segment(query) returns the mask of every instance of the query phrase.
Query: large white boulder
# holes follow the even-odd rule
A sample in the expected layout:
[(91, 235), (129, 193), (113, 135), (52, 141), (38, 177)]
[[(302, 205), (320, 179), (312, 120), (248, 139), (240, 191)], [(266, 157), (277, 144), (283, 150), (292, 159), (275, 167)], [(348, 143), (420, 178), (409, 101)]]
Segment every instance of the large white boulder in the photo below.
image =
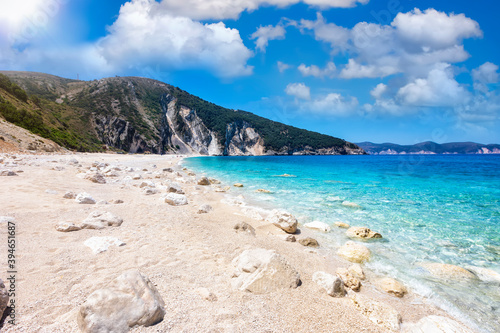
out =
[(288, 233), (292, 234), (296, 232), (298, 223), (297, 219), (291, 214), (285, 211), (281, 210), (273, 210), (268, 217), (266, 221), (271, 223)]
[(164, 301), (151, 281), (137, 270), (131, 270), (124, 273), (116, 279), (106, 288), (97, 290), (88, 297), (84, 304), (80, 307), (77, 318), (79, 329), (85, 333), (122, 332), (126, 332), (131, 328), (137, 326), (150, 326), (162, 321), (165, 314), (165, 306)]
[(285, 258), (273, 251), (260, 248), (255, 249), (246, 250), (233, 260), (233, 265), (235, 266), (235, 270), (233, 274), (231, 283), (233, 288), (258, 294), (270, 292), (286, 288), (296, 288), (300, 282), (300, 275), (288, 262)]
[(314, 282), (318, 284), (321, 288), (325, 290), (328, 295), (334, 297), (344, 297), (346, 293), (345, 290), (343, 281), (338, 277), (332, 275), (322, 271), (318, 271), (313, 274), (312, 279)]
[(99, 211), (94, 211), (82, 222), (81, 227), (83, 229), (102, 229), (108, 226), (119, 226), (123, 223), (123, 219), (109, 212)]

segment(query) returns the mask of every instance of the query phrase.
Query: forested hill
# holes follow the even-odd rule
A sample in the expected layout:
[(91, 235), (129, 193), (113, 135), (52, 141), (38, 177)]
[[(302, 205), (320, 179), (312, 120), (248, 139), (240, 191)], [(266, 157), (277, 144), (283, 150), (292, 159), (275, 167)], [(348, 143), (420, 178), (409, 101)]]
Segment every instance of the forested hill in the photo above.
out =
[(272, 121), (248, 112), (225, 108), (201, 99), (173, 86), (154, 80), (136, 77), (116, 77), (90, 81), (71, 80), (41, 73), (7, 71), (0, 78), (1, 115), (5, 119), (73, 150), (94, 151), (109, 149), (128, 152), (177, 153), (210, 155), (319, 154), (365, 154), (358, 146), (344, 140)]

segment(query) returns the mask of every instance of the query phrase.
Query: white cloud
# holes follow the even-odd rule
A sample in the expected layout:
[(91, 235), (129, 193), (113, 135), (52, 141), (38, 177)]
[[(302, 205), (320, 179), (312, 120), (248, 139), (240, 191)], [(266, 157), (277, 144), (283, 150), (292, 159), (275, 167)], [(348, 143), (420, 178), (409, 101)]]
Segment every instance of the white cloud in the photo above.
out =
[(483, 83), (488, 84), (493, 83), (497, 83), (499, 79), (499, 74), (498, 72), (499, 66), (496, 65), (490, 62), (487, 62), (477, 68), (472, 70), (472, 76), (474, 80)]
[(288, 84), (285, 90), (285, 93), (298, 99), (309, 100), (311, 97), (310, 92), (310, 88), (303, 83), (292, 83)]
[(308, 5), (324, 9), (337, 7), (342, 8), (354, 7), (358, 4), (366, 4), (370, 0), (185, 0), (181, 1), (177, 0), (163, 0), (161, 3), (161, 10), (171, 15), (187, 17), (198, 20), (203, 20), (214, 19), (218, 20), (227, 19), (237, 19), (243, 11), (252, 12), (263, 6), (272, 6), (282, 8), (302, 2)]
[(402, 105), (432, 107), (453, 107), (467, 102), (468, 96), (468, 91), (454, 79), (450, 66), (446, 64), (437, 64), (435, 68), (429, 72), (427, 78), (418, 78), (399, 89), (396, 97), (400, 100)]
[(467, 17), (463, 14), (454, 15), (453, 13), (448, 15), (431, 8), (424, 11), (424, 12), (416, 8), (412, 11), (407, 13), (398, 13), (391, 25), (396, 28), (396, 32), (402, 40), (409, 43), (409, 47), (417, 46), (424, 48), (441, 49), (451, 47), (461, 43), (463, 39), (474, 37), (481, 37), (482, 33), (477, 22)]
[(303, 33), (306, 30), (314, 30), (315, 40), (326, 42), (330, 44), (334, 52), (345, 51), (347, 48), (350, 38), (350, 30), (346, 28), (337, 25), (333, 23), (326, 23), (326, 22), (322, 15), (318, 11), (316, 21), (302, 20), (297, 25)]
[(364, 22), (360, 22), (350, 29), (326, 22), (322, 15), (318, 13), (316, 21), (303, 20), (295, 24), (303, 33), (311, 29), (314, 33), (315, 39), (330, 44), (333, 53), (343, 52), (350, 57), (349, 62), (340, 71), (340, 77), (347, 78), (365, 78), (384, 77), (398, 73), (402, 73), (410, 77), (421, 77), (427, 75), (436, 63), (456, 63), (464, 61), (469, 57), (462, 44), (464, 39), (474, 37), (481, 37), (482, 33), (477, 22), (463, 15), (448, 14), (431, 9), (422, 12), (417, 9), (410, 12), (398, 14), (390, 25), (384, 25)]
[(286, 31), (282, 25), (273, 26), (269, 25), (267, 26), (261, 26), (251, 35), (250, 39), (256, 39), (255, 43), (256, 45), (256, 49), (260, 50), (260, 51), (264, 52), (268, 45), (268, 40), (273, 40), (284, 39)]
[(303, 114), (327, 116), (348, 116), (360, 112), (358, 100), (354, 97), (345, 97), (338, 93), (332, 92), (325, 95), (318, 95), (312, 98), (310, 88), (303, 83), (291, 83), (286, 87), (285, 92), (289, 95), (294, 97), (292, 108)]
[(307, 66), (304, 64), (299, 65), (298, 69), (302, 74), (304, 76), (311, 76), (319, 78), (327, 77), (332, 78), (336, 73), (336, 67), (334, 63), (329, 61), (324, 69), (320, 69), (319, 67), (315, 65)]
[(289, 64), (284, 63), (280, 61), (278, 61), (277, 64), (279, 72), (282, 73), (291, 67)]
[(207, 69), (223, 77), (231, 77), (251, 74), (252, 70), (246, 63), (253, 53), (244, 46), (238, 30), (227, 28), (224, 23), (203, 24), (184, 17), (174, 17), (164, 12), (157, 11), (159, 4), (153, 0), (134, 0), (123, 5), (115, 22), (108, 28), (109, 34), (98, 42), (100, 52), (107, 62), (119, 68), (139, 68), (152, 64), (159, 64), (170, 69), (177, 69), (196, 68)]
[(148, 68), (155, 68), (159, 71), (194, 69), (206, 70), (219, 77), (228, 78), (248, 75), (252, 73), (253, 67), (247, 64), (248, 59), (253, 56), (253, 52), (244, 45), (238, 30), (229, 28), (223, 22), (204, 24), (185, 17), (176, 17), (161, 10), (161, 4), (153, 0), (133, 0), (121, 6), (119, 14), (115, 21), (108, 29), (107, 35), (93, 44), (72, 45), (66, 48), (57, 47), (52, 50), (41, 41), (35, 39), (26, 47), (20, 50), (10, 45), (1, 48), (0, 63), (4, 68), (42, 70), (52, 73), (87, 73), (88, 77), (95, 77), (135, 72), (142, 73)]
[(381, 98), (387, 91), (387, 85), (380, 83), (370, 92), (371, 96), (372, 96), (376, 99), (381, 99)]
[(348, 64), (341, 70), (340, 77), (345, 79), (360, 78), (370, 78), (383, 77), (397, 73), (398, 69), (390, 65), (383, 66), (369, 65), (363, 65), (359, 64), (353, 59), (349, 59)]
[(322, 8), (335, 8), (333, 7), (342, 8), (348, 8), (355, 7), (358, 3), (361, 4), (366, 4), (370, 1), (368, 0), (304, 0), (303, 2), (310, 5), (316, 6)]
[(351, 115), (356, 112), (359, 104), (357, 99), (353, 97), (346, 98), (340, 94), (336, 93), (330, 93), (325, 96), (319, 97), (313, 100), (302, 105), (302, 109), (313, 113), (340, 116), (344, 116)]

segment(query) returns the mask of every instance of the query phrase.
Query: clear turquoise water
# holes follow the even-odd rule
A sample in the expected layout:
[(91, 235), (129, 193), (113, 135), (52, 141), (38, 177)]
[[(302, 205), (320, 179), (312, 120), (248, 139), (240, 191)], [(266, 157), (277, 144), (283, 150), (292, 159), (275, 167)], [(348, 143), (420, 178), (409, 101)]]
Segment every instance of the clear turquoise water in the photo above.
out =
[[(375, 255), (366, 267), (377, 273), (396, 277), (414, 290), (465, 322), (484, 332), (500, 332), (500, 283), (479, 281), (461, 283), (439, 280), (430, 276), (418, 263), (433, 262), (488, 268), (500, 273), (500, 155), (414, 155), (410, 156), (325, 156), (199, 157), (186, 159), (183, 164), (189, 168), (219, 179), (228, 184), (239, 182), (246, 184), (244, 188), (231, 190), (236, 194), (242, 194), (253, 202), (268, 208), (284, 208), (295, 214), (301, 223), (317, 220), (333, 225), (335, 221), (342, 221), (354, 226), (366, 226), (384, 235), (384, 241), (366, 243)], [(332, 248), (342, 245), (347, 239), (343, 230), (333, 227), (326, 240)], [(359, 204), (363, 209), (354, 209), (341, 205), (346, 200)], [(255, 193), (258, 188), (270, 190), (272, 194)], [(286, 173), (296, 177), (277, 177)]]

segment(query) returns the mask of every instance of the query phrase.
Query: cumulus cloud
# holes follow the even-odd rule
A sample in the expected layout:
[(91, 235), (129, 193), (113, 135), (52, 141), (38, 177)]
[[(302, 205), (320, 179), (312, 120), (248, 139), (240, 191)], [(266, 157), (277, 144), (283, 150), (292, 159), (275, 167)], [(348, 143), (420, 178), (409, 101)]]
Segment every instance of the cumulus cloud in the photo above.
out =
[(488, 84), (493, 83), (497, 83), (499, 79), (498, 66), (490, 62), (487, 62), (477, 68), (472, 70), (472, 76), (474, 80), (479, 82)]
[(387, 89), (387, 85), (380, 83), (370, 92), (371, 96), (375, 98), (375, 99), (379, 99), (386, 93)]
[(353, 59), (349, 59), (348, 63), (342, 70), (339, 76), (341, 78), (349, 79), (356, 78), (372, 78), (383, 77), (394, 74), (398, 72), (397, 68), (391, 65), (380, 66), (372, 65), (364, 65), (357, 63), (357, 61)]
[(310, 92), (310, 88), (303, 83), (292, 83), (288, 84), (284, 92), (288, 95), (296, 97), (298, 99), (306, 100), (310, 100), (311, 97)]
[(146, 68), (155, 68), (159, 72), (175, 70), (199, 69), (208, 71), (219, 77), (226, 78), (250, 75), (254, 69), (246, 63), (253, 56), (253, 52), (244, 45), (238, 30), (229, 28), (222, 22), (204, 24), (186, 17), (178, 17), (162, 10), (161, 4), (153, 0), (133, 0), (122, 5), (118, 16), (113, 24), (108, 27), (107, 35), (94, 43), (75, 45), (65, 48), (58, 47), (54, 52), (47, 46), (35, 40), (25, 48), (19, 49), (12, 45), (2, 46), (1, 64), (11, 69), (25, 69), (46, 70), (52, 73), (71, 72), (80, 73), (85, 72), (92, 77), (134, 72), (143, 73)]
[(330, 93), (326, 95), (318, 97), (302, 105), (302, 109), (313, 113), (320, 114), (339, 116), (345, 116), (350, 115), (357, 111), (358, 105), (359, 105), (358, 101), (355, 97), (351, 97), (347, 98), (337, 93)]
[(303, 32), (313, 31), (315, 39), (330, 44), (333, 53), (343, 52), (351, 57), (346, 65), (341, 69), (340, 76), (346, 79), (384, 77), (398, 73), (404, 73), (411, 77), (418, 77), (427, 74), (436, 63), (456, 63), (464, 61), (469, 57), (462, 44), (464, 39), (483, 36), (478, 23), (462, 14), (448, 14), (431, 9), (424, 11), (416, 9), (407, 13), (399, 13), (390, 25), (361, 22), (350, 29), (326, 22), (322, 15), (318, 13), (316, 21), (302, 20), (295, 25)]
[(203, 24), (184, 17), (174, 17), (167, 13), (157, 10), (160, 5), (153, 0), (132, 0), (121, 7), (119, 15), (115, 22), (108, 28), (109, 34), (98, 42), (98, 46), (103, 57), (110, 63), (121, 68), (128, 67), (140, 68), (149, 64), (160, 64), (166, 67), (175, 69), (196, 68), (208, 69), (223, 77), (230, 77), (246, 75), (252, 73), (252, 68), (246, 65), (247, 60), (252, 56), (252, 52), (244, 46), (238, 30), (227, 28), (224, 23)]
[(250, 39), (256, 39), (255, 43), (258, 50), (264, 52), (268, 45), (269, 40), (273, 40), (284, 39), (286, 31), (282, 25), (273, 26), (269, 25), (267, 26), (261, 26), (251, 35)]
[(465, 88), (458, 83), (453, 76), (450, 66), (446, 64), (437, 64), (435, 68), (431, 70), (426, 78), (419, 78), (400, 88), (397, 94), (397, 98), (405, 105), (415, 106), (436, 107), (452, 107), (466, 103), (468, 97), (468, 93)]
[(336, 73), (336, 67), (334, 63), (332, 62), (328, 62), (325, 68), (321, 69), (317, 66), (315, 65), (307, 66), (304, 64), (299, 65), (298, 69), (304, 77), (305, 76), (311, 76), (319, 78), (327, 77), (332, 78)]
[(342, 51), (346, 51), (349, 41), (351, 37), (350, 30), (346, 28), (337, 25), (333, 23), (327, 23), (321, 13), (317, 13), (317, 17), (316, 21), (305, 20), (303, 19), (298, 23), (294, 24), (303, 32), (307, 30), (314, 30), (314, 35), (316, 40), (326, 42), (330, 44), (335, 53)]
[(237, 19), (243, 11), (251, 12), (256, 10), (260, 7), (267, 6), (272, 6), (282, 8), (299, 3), (304, 3), (308, 5), (322, 9), (335, 8), (347, 8), (356, 6), (358, 4), (366, 4), (370, 0), (185, 0), (181, 1), (177, 0), (163, 0), (161, 3), (161, 10), (172, 15), (187, 17), (198, 20), (206, 20), (213, 19), (217, 20), (230, 19)]
[(291, 67), (289, 64), (284, 63), (280, 61), (278, 61), (277, 64), (279, 72), (282, 73)]
[(474, 37), (482, 37), (482, 32), (478, 23), (462, 14), (454, 15), (436, 11), (435, 9), (428, 9), (423, 12), (416, 8), (412, 11), (407, 13), (399, 13), (391, 24), (395, 28), (397, 33), (401, 40), (408, 43), (410, 48), (417, 46), (424, 48), (441, 49), (451, 47), (461, 43), (464, 39)]
[(333, 116), (347, 116), (357, 112), (359, 104), (357, 99), (354, 97), (345, 97), (338, 93), (332, 92), (325, 95), (318, 95), (311, 99), (311, 89), (303, 83), (289, 83), (285, 90), (286, 94), (295, 97), (293, 107), (302, 113)]

